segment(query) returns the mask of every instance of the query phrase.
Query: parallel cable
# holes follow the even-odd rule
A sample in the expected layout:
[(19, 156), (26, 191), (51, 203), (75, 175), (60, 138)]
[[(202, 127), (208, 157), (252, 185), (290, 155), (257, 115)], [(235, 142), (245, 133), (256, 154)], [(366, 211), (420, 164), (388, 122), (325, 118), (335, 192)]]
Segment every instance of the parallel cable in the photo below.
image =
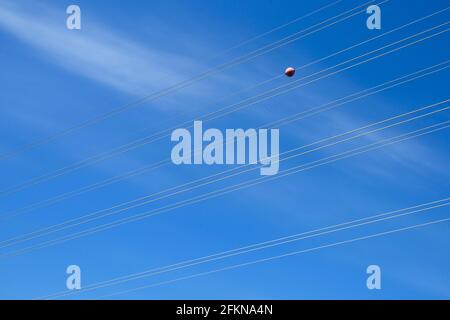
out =
[[(233, 169), (227, 170), (219, 174), (216, 174), (164, 190), (139, 199), (139, 201), (146, 200), (145, 202), (137, 203), (137, 201), (130, 206), (109, 212), (118, 206), (115, 206), (76, 218), (23, 235), (8, 239), (0, 242), (0, 249), (18, 244), (81, 225), (136, 208), (170, 197), (203, 187), (246, 173), (263, 168), (263, 165), (256, 166), (245, 170), (233, 173), (233, 171), (251, 166), (251, 164), (247, 164)], [(449, 106), (391, 124), (383, 127), (378, 128), (343, 139), (299, 153), (291, 155), (280, 160), (274, 161), (277, 163), (302, 156), (330, 147), (362, 137), (428, 116), (448, 110), (450, 106)], [(342, 137), (397, 119), (447, 103), (450, 101), (448, 98), (447, 100), (432, 104), (376, 122), (336, 135), (280, 153), (277, 157), (284, 155), (290, 154), (296, 151), (302, 150), (315, 145)], [(230, 173), (232, 174), (212, 180), (209, 179), (216, 176), (225, 174)], [(155, 198), (154, 197), (163, 193), (163, 195)], [(269, 160), (269, 157), (261, 160)], [(172, 192), (165, 195), (168, 191)]]
[(284, 28), (307, 18), (328, 8), (337, 4), (343, 1), (344, 0), (338, 0), (336, 1), (331, 3), (320, 8), (309, 13), (296, 18), (288, 22), (274, 28), (268, 31), (262, 33), (244, 41), (221, 52), (220, 54), (216, 55), (217, 56), (222, 55), (229, 52), (242, 47), (250, 43), (255, 41)]
[[(443, 70), (448, 69), (450, 60), (432, 66), (409, 74), (360, 91), (307, 110), (261, 126), (260, 127), (270, 128), (279, 127), (319, 113), (333, 109), (346, 104), (398, 86)], [(136, 176), (155, 168), (154, 164), (150, 164), (139, 168), (75, 190), (67, 192), (62, 194), (45, 200), (39, 201), (30, 205), (11, 211), (0, 216), (0, 219), (15, 217), (21, 214), (38, 208), (42, 208), (48, 206), (75, 196), (83, 194), (128, 178)], [(146, 199), (150, 196), (145, 196), (126, 203), (134, 202), (138, 200)], [(201, 179), (202, 180), (214, 176), (223, 174), (225, 172), (221, 172)], [(434, 69), (438, 66), (442, 68)], [(161, 163), (160, 166), (166, 165)], [(423, 73), (425, 71), (429, 72)]]
[(12, 252), (1, 254), (0, 257), (13, 256), (58, 244), (106, 230), (128, 223), (137, 221), (169, 211), (207, 200), (246, 188), (304, 171), (362, 154), (390, 145), (435, 132), (446, 129), (450, 126), (450, 119), (427, 127), (404, 134), (391, 138), (382, 140), (365, 146), (352, 149), (342, 153), (290, 168), (275, 176), (264, 177), (254, 179), (194, 197), (190, 199), (178, 202), (174, 204), (126, 218), (120, 219), (116, 221), (98, 226), (60, 238), (48, 241), (19, 250)]
[(103, 296), (100, 298), (106, 298), (133, 292), (140, 290), (147, 289), (163, 285), (170, 284), (183, 280), (187, 280), (207, 275), (215, 274), (216, 273), (235, 269), (243, 267), (271, 261), (283, 258), (297, 255), (310, 252), (316, 251), (327, 248), (334, 247), (345, 244), (353, 243), (358, 241), (365, 240), (396, 233), (432, 225), (449, 221), (450, 218), (444, 218), (410, 226), (373, 234), (366, 236), (354, 238), (329, 244), (287, 253), (266, 258), (251, 261), (245, 263), (237, 264), (222, 268), (196, 274), (160, 282), (153, 284), (139, 287), (114, 293)]
[[(258, 100), (231, 110), (222, 115), (207, 119), (202, 121), (209, 121), (237, 111), (254, 104), (262, 102), (300, 87), (313, 83), (317, 81), (356, 67), (402, 49), (429, 39), (449, 31), (450, 29), (448, 28), (407, 44), (354, 64), (336, 71), (329, 73), (305, 83), (293, 87), (292, 84), (297, 82), (306, 78), (306, 77), (295, 81), (291, 84), (282, 86), (271, 90), (255, 97), (263, 96)], [(86, 166), (94, 164), (117, 155), (147, 144), (152, 141), (134, 145), (136, 142), (120, 147), (110, 152), (89, 158), (75, 164), (59, 169), (48, 174), (45, 174), (13, 187), (8, 188), (0, 192), (0, 196), (4, 196), (8, 194), (16, 193), (36, 184), (50, 180)], [(372, 53), (415, 37), (422, 34), (449, 24), (448, 22), (442, 24), (395, 42), (383, 47), (370, 52)], [(324, 71), (335, 68), (335, 67), (357, 59), (358, 57), (341, 63), (335, 66), (327, 68), (307, 77), (322, 73)], [(271, 93), (285, 87), (290, 87), (282, 91), (275, 93)], [(163, 161), (153, 164), (158, 167), (158, 166)], [(365, 56), (370, 53), (367, 53), (360, 56)], [(268, 92), (268, 96), (264, 97)], [(253, 99), (256, 97), (249, 98)]]
[[(354, 228), (378, 222), (397, 218), (430, 210), (443, 207), (450, 205), (449, 198), (445, 198), (435, 201), (393, 211), (391, 211), (367, 217), (333, 225), (313, 230), (279, 238), (250, 245), (194, 259), (188, 260), (165, 266), (151, 269), (145, 271), (134, 273), (85, 286), (81, 289), (74, 292), (73, 290), (65, 291), (45, 296), (38, 299), (51, 299), (83, 293), (127, 282), (162, 274), (187, 268), (240, 255), (261, 250), (320, 236)], [(408, 210), (415, 209), (412, 211)]]
[[(353, 11), (374, 2), (374, 0), (370, 1), (327, 19), (321, 22), (304, 29), (282, 39), (253, 51), (249, 53), (234, 59), (231, 61), (208, 70), (198, 75), (170, 86), (164, 89), (143, 97), (107, 112), (49, 136), (40, 140), (27, 144), (13, 151), (0, 156), (0, 161), (14, 157), (23, 152), (48, 143), (79, 130), (93, 125), (104, 120), (147, 102), (152, 101), (189, 86), (197, 82), (255, 58), (310, 35), (330, 27), (338, 23), (346, 20), (358, 14), (365, 12), (365, 10), (360, 10), (355, 13)], [(345, 17), (326, 25), (321, 27), (321, 25), (341, 16)], [(391, 0), (385, 0), (378, 3), (380, 5)], [(349, 13), (353, 13), (348, 16), (344, 16)], [(316, 26), (320, 28), (313, 30)], [(305, 34), (302, 34), (306, 31), (310, 31)]]

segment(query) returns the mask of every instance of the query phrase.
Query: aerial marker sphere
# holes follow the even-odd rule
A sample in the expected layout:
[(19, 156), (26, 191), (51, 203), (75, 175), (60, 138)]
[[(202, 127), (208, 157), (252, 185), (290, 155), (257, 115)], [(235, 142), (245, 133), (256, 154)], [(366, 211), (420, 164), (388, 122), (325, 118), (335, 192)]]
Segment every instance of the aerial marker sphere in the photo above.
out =
[(286, 76), (291, 77), (295, 74), (295, 69), (291, 67), (287, 67), (289, 68), (286, 68), (285, 73)]

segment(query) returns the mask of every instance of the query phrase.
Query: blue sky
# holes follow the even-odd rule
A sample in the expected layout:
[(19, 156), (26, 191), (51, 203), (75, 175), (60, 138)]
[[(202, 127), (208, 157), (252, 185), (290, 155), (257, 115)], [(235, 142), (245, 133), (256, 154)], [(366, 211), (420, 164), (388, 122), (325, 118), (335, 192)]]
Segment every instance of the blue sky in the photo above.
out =
[[(126, 5), (121, 1), (4, 1), (0, 1), (0, 154), (6, 154), (148, 94), (161, 90), (359, 5), (362, 1), (346, 0), (319, 13), (231, 51), (227, 49), (318, 8), (332, 1), (127, 1)], [(13, 257), (1, 255), (104, 223), (180, 201), (207, 192), (259, 177), (258, 170), (86, 225), (0, 250), (0, 298), (29, 299), (65, 290), (66, 266), (73, 264), (81, 266), (83, 286), (133, 273), (355, 219), (445, 198), (450, 188), (448, 134), (445, 130), (352, 158), (266, 183), (95, 234)], [(447, 21), (449, 11), (298, 71), (296, 78), (280, 78), (261, 87), (232, 95), (236, 92), (280, 74), (288, 66), (300, 66), (447, 7), (447, 0), (410, 2), (392, 0), (382, 5), (382, 31), (366, 29), (364, 13), (205, 79), (190, 86), (48, 143), (1, 161), (0, 187), (2, 191), (157, 132), (313, 73)], [(327, 249), (121, 295), (124, 299), (343, 299), (450, 298), (449, 227), (446, 223)], [(204, 126), (218, 128), (253, 128), (447, 60), (450, 46), (447, 33), (212, 121)], [(279, 128), (281, 152), (448, 98), (448, 69)], [(11, 218), (1, 217), (1, 241), (228, 169), (223, 166), (167, 166)], [(169, 157), (173, 144), (169, 137), (11, 194), (0, 195), (0, 213), (6, 216), (9, 212), (125, 173)], [(447, 217), (449, 208), (445, 208), (320, 237), (78, 295), (70, 298), (96, 298), (112, 293), (248, 261)], [(447, 111), (281, 164), (282, 170), (369, 143), (448, 120)], [(367, 291), (365, 269), (372, 263), (381, 266), (383, 290)], [(69, 4), (78, 4), (82, 12), (82, 30), (66, 30), (66, 9)]]

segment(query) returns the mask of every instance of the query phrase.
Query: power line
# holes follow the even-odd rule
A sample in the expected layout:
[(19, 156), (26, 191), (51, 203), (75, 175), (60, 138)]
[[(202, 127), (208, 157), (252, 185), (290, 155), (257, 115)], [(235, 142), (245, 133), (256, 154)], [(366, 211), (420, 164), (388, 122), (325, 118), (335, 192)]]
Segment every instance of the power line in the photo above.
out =
[(312, 238), (358, 227), (378, 222), (392, 219), (443, 207), (450, 205), (449, 198), (444, 198), (439, 200), (393, 211), (391, 211), (367, 217), (325, 227), (284, 237), (249, 245), (222, 252), (161, 267), (150, 269), (142, 272), (134, 273), (85, 286), (81, 289), (76, 291), (65, 291), (38, 298), (40, 299), (51, 299), (83, 293), (139, 279), (146, 278), (161, 274), (191, 267), (204, 264), (208, 262), (221, 260), (251, 252)]
[[(16, 186), (0, 191), (0, 196), (21, 191), (38, 183), (44, 182), (49, 180), (74, 171), (89, 165), (95, 164), (115, 156), (123, 153), (159, 140), (167, 137), (166, 133), (170, 133), (170, 131), (186, 124), (190, 124), (190, 120), (189, 123), (185, 122), (181, 124), (143, 138), (138, 139), (130, 143), (125, 144), (105, 153), (90, 157), (68, 166), (56, 170), (50, 173), (39, 176)], [(254, 99), (261, 97), (268, 93), (270, 93), (287, 86), (285, 85), (265, 92), (256, 96), (245, 99), (238, 103), (230, 105), (213, 112), (208, 113), (202, 117), (205, 119), (202, 121), (209, 121), (223, 116), (234, 112), (233, 108), (243, 103), (250, 102)], [(227, 112), (223, 115), (219, 113), (223, 111)], [(295, 81), (303, 80), (305, 77)], [(230, 108), (232, 112), (228, 112)], [(307, 76), (310, 77), (316, 74)], [(254, 103), (248, 104), (253, 105)]]
[(262, 38), (268, 35), (300, 21), (324, 10), (341, 2), (342, 2), (342, 0), (338, 0), (322, 7), (309, 13), (302, 16), (296, 18), (288, 22), (274, 28), (270, 30), (253, 37), (240, 43), (225, 50), (221, 53), (218, 55), (222, 55), (236, 49)]
[[(383, 91), (409, 82), (440, 71), (447, 69), (450, 59), (432, 66), (409, 74), (357, 92), (346, 96), (307, 110), (261, 126), (269, 128), (279, 127), (319, 113), (333, 109), (343, 105), (372, 95)], [(14, 217), (22, 213), (54, 204), (58, 202), (84, 193), (89, 192), (127, 178), (135, 176), (155, 168), (155, 164), (150, 164), (128, 172), (79, 189), (67, 192), (62, 194), (9, 212), (5, 214), (0, 218)], [(148, 198), (148, 195), (130, 202)], [(225, 172), (221, 172), (212, 176), (220, 175)], [(162, 166), (166, 164), (165, 162), (158, 165)], [(212, 177), (211, 176), (200, 179), (201, 180)], [(434, 69), (438, 66), (442, 68)], [(240, 168), (230, 169), (235, 170)], [(408, 78), (414, 75), (414, 77)], [(425, 71), (429, 72), (423, 73)]]
[(449, 221), (449, 217), (444, 219), (435, 220), (425, 223), (417, 224), (407, 227), (399, 228), (384, 232), (377, 233), (366, 236), (354, 238), (347, 240), (302, 250), (292, 252), (267, 258), (256, 260), (249, 262), (234, 265), (210, 271), (199, 273), (189, 276), (182, 277), (149, 285), (143, 286), (128, 290), (118, 292), (100, 297), (105, 298), (150, 288), (163, 285), (174, 283), (179, 281), (191, 279), (224, 271), (226, 271), (243, 267), (271, 261), (283, 258), (305, 253), (316, 251), (327, 248), (334, 247), (345, 244), (353, 243), (359, 241), (392, 234), (413, 229), (437, 224)]
[[(364, 4), (357, 6), (340, 14), (334, 16), (282, 39), (253, 51), (249, 53), (234, 59), (229, 62), (208, 70), (198, 75), (141, 98), (131, 102), (88, 120), (40, 140), (26, 145), (12, 152), (4, 154), (0, 157), (0, 161), (14, 157), (23, 152), (41, 145), (46, 144), (83, 128), (91, 126), (101, 121), (126, 111), (137, 106), (141, 105), (145, 102), (152, 101), (189, 86), (192, 84), (228, 69), (243, 63), (288, 44), (327, 28), (335, 24), (346, 20), (365, 11), (361, 10), (335, 22), (329, 24), (305, 34), (301, 34), (320, 26), (325, 23), (345, 15), (370, 3), (375, 2), (372, 0)], [(388, 2), (389, 0), (383, 0), (378, 5)]]
[(207, 200), (246, 188), (277, 179), (314, 168), (368, 152), (386, 146), (411, 139), (420, 136), (445, 129), (450, 127), (450, 119), (427, 127), (404, 134), (391, 138), (382, 140), (362, 147), (352, 149), (342, 153), (290, 168), (275, 176), (271, 176), (258, 178), (210, 192), (164, 207), (119, 220), (92, 228), (60, 238), (48, 241), (13, 252), (2, 254), (0, 257), (13, 256), (43, 248), (68, 241), (116, 227), (124, 224), (137, 221), (169, 211)]
[[(209, 121), (237, 111), (249, 106), (269, 99), (292, 90), (306, 85), (331, 76), (353, 68), (415, 44), (416, 44), (444, 33), (448, 32), (450, 29), (446, 29), (407, 44), (354, 64), (322, 76), (305, 83), (295, 86), (291, 85), (308, 77), (322, 73), (324, 71), (335, 68), (335, 67), (356, 59), (358, 58), (353, 58), (345, 62), (340, 63), (334, 67), (330, 67), (295, 81), (293, 83), (276, 88), (264, 93), (251, 98), (252, 99), (261, 97), (262, 98), (226, 112), (225, 114), (204, 120), (205, 121)], [(6, 189), (0, 192), (0, 196), (3, 196), (21, 191), (29, 187), (52, 179), (74, 171), (86, 166), (94, 164), (114, 156), (152, 142), (152, 141), (134, 145), (136, 142), (122, 146), (108, 153), (92, 157), (72, 165), (58, 169), (50, 173), (37, 177), (26, 182)], [(445, 23), (418, 33), (375, 50), (371, 52), (375, 52), (410, 39), (422, 34), (443, 26), (449, 24), (449, 22)], [(272, 93), (275, 91), (286, 88), (287, 86), (288, 88), (282, 91)], [(162, 161), (155, 164), (158, 168)], [(369, 54), (367, 53), (360, 56), (365, 56)], [(171, 160), (165, 160), (168, 162)]]
[[(176, 195), (197, 189), (227, 179), (262, 168), (262, 165), (245, 170), (231, 173), (237, 169), (247, 168), (251, 164), (247, 164), (235, 169), (227, 170), (221, 173), (202, 178), (158, 192), (149, 195), (143, 198), (139, 198), (133, 205), (110, 212), (109, 211), (118, 207), (118, 205), (76, 218), (23, 235), (6, 240), (0, 242), (0, 249), (35, 239), (40, 237), (71, 228), (126, 211), (135, 208), (139, 207)], [(450, 101), (449, 99), (436, 103), (432, 104), (376, 122), (336, 135), (299, 147), (294, 148), (277, 155), (278, 157), (311, 147), (315, 145), (349, 135), (353, 133), (374, 127), (378, 125), (435, 107), (441, 105)], [(346, 142), (374, 133), (441, 112), (449, 109), (449, 106), (410, 118), (382, 127), (365, 132), (321, 146), (299, 153), (291, 155), (275, 162), (281, 162), (327, 148), (341, 143)], [(212, 180), (208, 179), (225, 174), (230, 173), (229, 175)], [(137, 201), (146, 200), (145, 202), (137, 203)], [(156, 198), (153, 197), (162, 194), (163, 195)], [(186, 187), (186, 188), (176, 191), (178, 189)], [(168, 191), (172, 192), (165, 195)], [(122, 205), (130, 204), (128, 202)], [(108, 212), (100, 215), (103, 212)], [(199, 183), (203, 181), (207, 182)]]

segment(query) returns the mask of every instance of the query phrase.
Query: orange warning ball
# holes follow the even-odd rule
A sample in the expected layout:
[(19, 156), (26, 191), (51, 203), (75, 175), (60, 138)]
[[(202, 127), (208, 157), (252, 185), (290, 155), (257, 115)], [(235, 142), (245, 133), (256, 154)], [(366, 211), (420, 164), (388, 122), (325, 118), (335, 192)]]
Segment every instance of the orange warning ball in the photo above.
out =
[(295, 74), (295, 69), (292, 67), (288, 67), (287, 69), (286, 67), (285, 74), (286, 76), (291, 77)]

